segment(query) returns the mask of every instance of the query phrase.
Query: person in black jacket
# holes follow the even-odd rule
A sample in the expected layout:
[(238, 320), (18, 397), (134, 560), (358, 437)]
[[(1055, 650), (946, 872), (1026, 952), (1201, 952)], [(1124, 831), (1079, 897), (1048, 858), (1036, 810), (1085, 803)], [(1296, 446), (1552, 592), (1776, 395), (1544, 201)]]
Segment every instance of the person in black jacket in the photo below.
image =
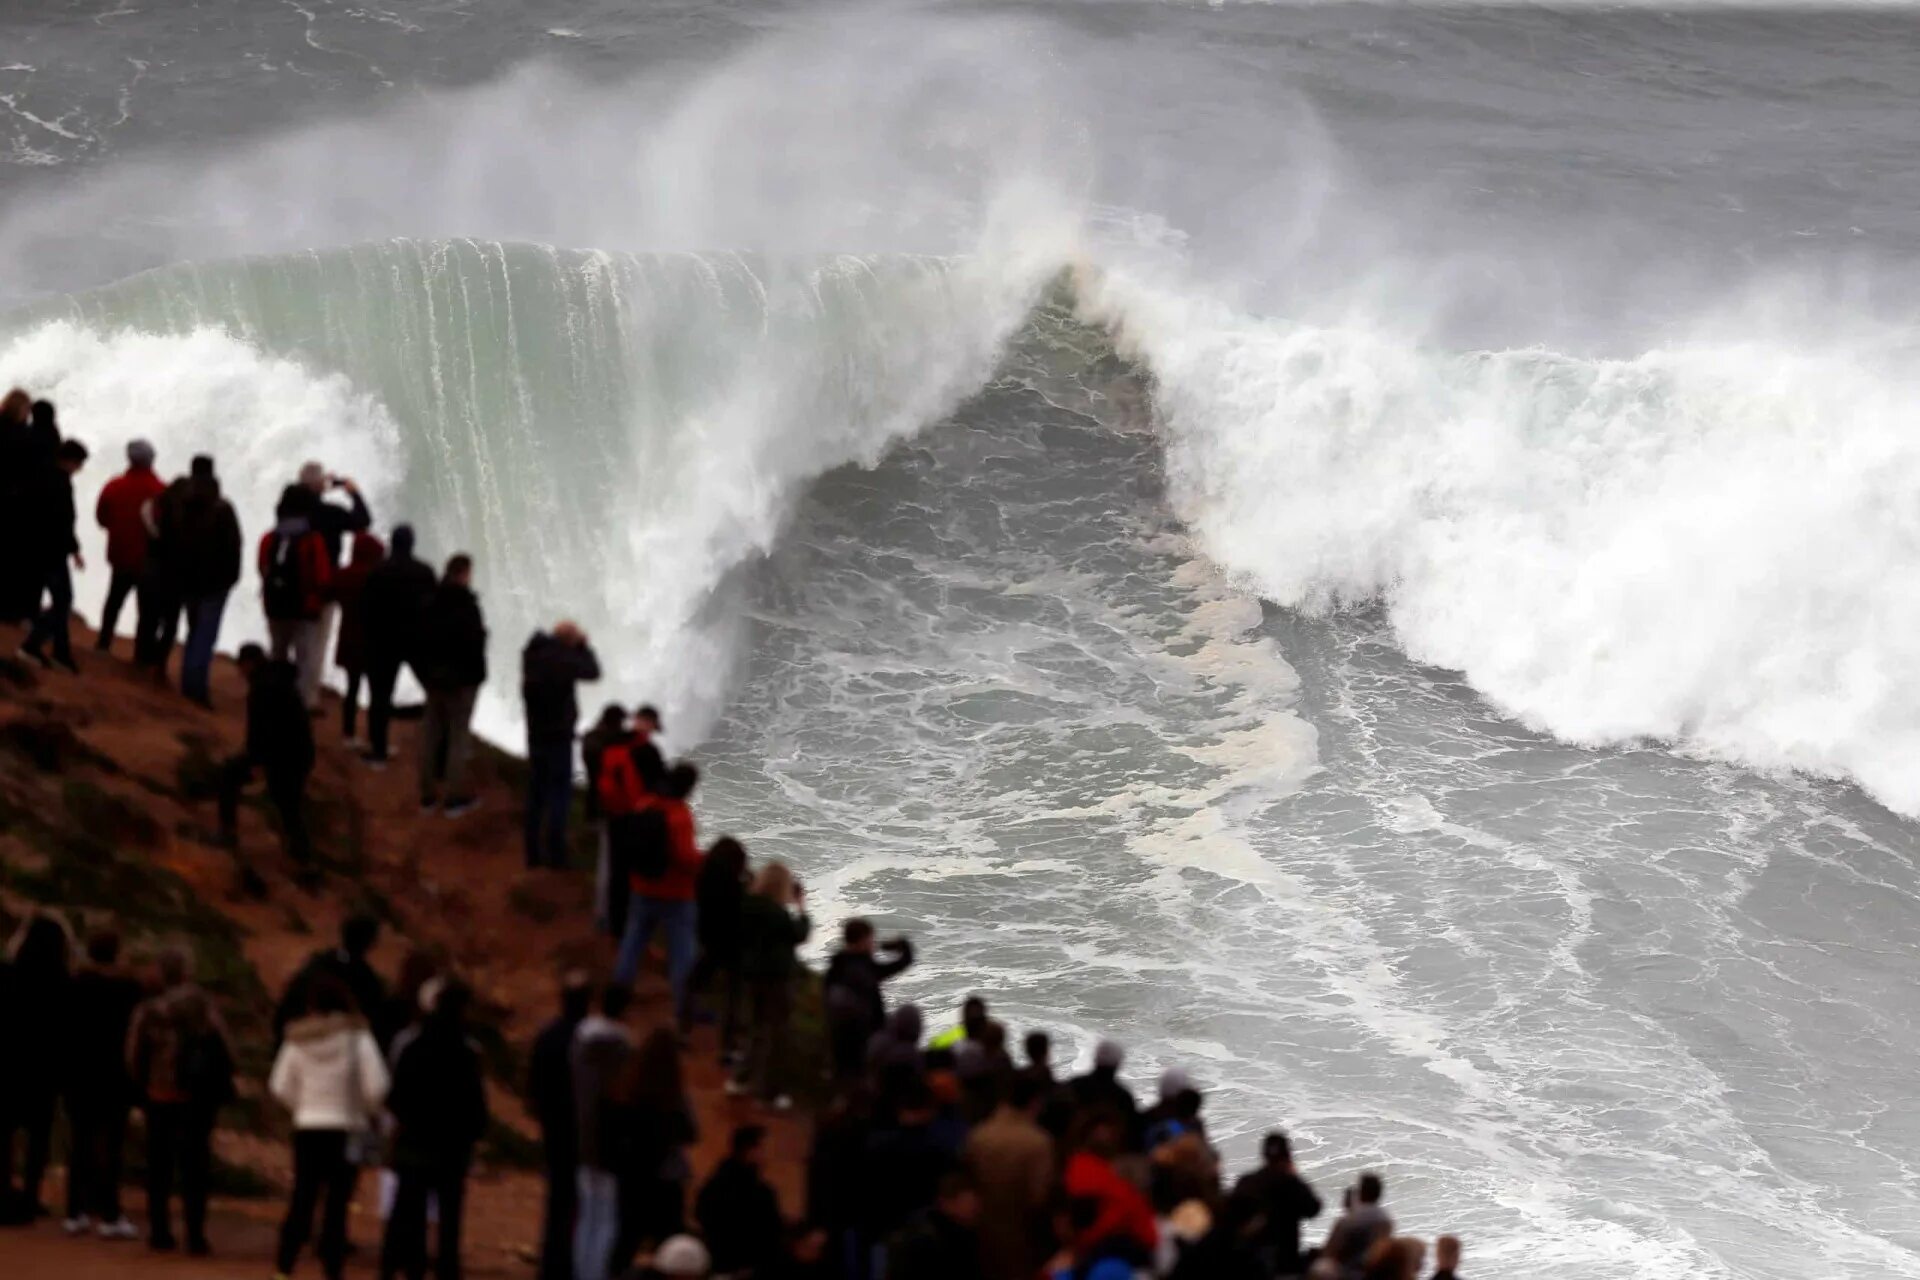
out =
[[(326, 544), (330, 566), (339, 569), (346, 535), (367, 531), (372, 527), (372, 515), (357, 485), (349, 478), (330, 474), (322, 463), (310, 461), (301, 468), (298, 481), (315, 499), (311, 520), (314, 531), (319, 533)], [(323, 500), (329, 492), (340, 492), (348, 496), (350, 507), (343, 507)]]
[(1301, 1273), (1300, 1227), (1303, 1221), (1317, 1217), (1323, 1207), (1319, 1197), (1295, 1170), (1288, 1135), (1276, 1131), (1267, 1135), (1262, 1146), (1263, 1167), (1240, 1178), (1232, 1190), (1222, 1216), (1222, 1224), (1241, 1242), (1251, 1246), (1260, 1258), (1266, 1275), (1292, 1276)]
[[(38, 610), (20, 653), (49, 668), (57, 665), (77, 675), (78, 669), (73, 658), (69, 626), (74, 595), (69, 560), (74, 568), (86, 568), (75, 532), (76, 518), (72, 479), (89, 457), (84, 445), (72, 439), (57, 445), (51, 464), (41, 467), (28, 482), (28, 530), (24, 554), (48, 601)], [(50, 641), (54, 650), (50, 659), (44, 651)], [(35, 405), (36, 416), (45, 401)]]
[(418, 772), (422, 809), (430, 810), (443, 803), (446, 817), (460, 817), (478, 804), (468, 789), (467, 773), (471, 748), (470, 723), (478, 693), (487, 676), (486, 649), (487, 634), (478, 599), (472, 588), (472, 558), (462, 553), (451, 558), (442, 579), (422, 609), (413, 667), (426, 692), (426, 709), (419, 741)]
[[(688, 981), (689, 991), (700, 992), (713, 985), (722, 1005), (720, 1043), (723, 1064), (735, 1065), (743, 989), (741, 964), (742, 914), (748, 881), (748, 858), (744, 847), (732, 837), (722, 837), (709, 848), (696, 882), (696, 932), (700, 953)], [(690, 1030), (694, 1014), (692, 999), (682, 1014), (683, 1030)]]
[[(868, 1043), (887, 1020), (882, 984), (907, 969), (915, 960), (911, 942), (903, 937), (878, 945), (872, 923), (855, 917), (843, 925), (843, 948), (832, 957), (822, 985), (836, 1074), (842, 1084), (859, 1080), (864, 1073)], [(877, 950), (887, 951), (889, 959), (877, 959)]]
[[(66, 926), (51, 914), (34, 914), (23, 925), (10, 947), (10, 961), (0, 973), (0, 1023), (6, 1030), (5, 1048), (0, 1048), (0, 1223), (30, 1224), (46, 1214), (40, 1196), (50, 1156), (53, 1123), (61, 1085), (61, 1056), (57, 1053), (70, 1011), (70, 942)], [(23, 1130), (26, 1138), (24, 1175), (17, 1192), (12, 1182), (15, 1134)]]
[(338, 945), (314, 952), (288, 984), (275, 1010), (273, 1024), (276, 1046), (283, 1037), (288, 1024), (308, 1013), (309, 995), (316, 981), (328, 976), (338, 980), (353, 996), (357, 1012), (368, 1022), (384, 1055), (390, 1049), (394, 1037), (404, 1024), (396, 1021), (389, 1013), (388, 987), (366, 959), (379, 940), (380, 922), (370, 915), (354, 914), (340, 924)]
[(86, 948), (88, 965), (72, 980), (64, 1025), (66, 1042), (65, 1099), (70, 1129), (67, 1234), (78, 1235), (95, 1228), (103, 1239), (137, 1240), (139, 1233), (122, 1211), (120, 1191), (124, 1150), (133, 1095), (124, 1052), (133, 1013), (146, 995), (142, 984), (119, 967), (120, 937), (105, 929), (90, 936)]
[(413, 658), (418, 626), (426, 603), (436, 586), (433, 570), (414, 556), (416, 537), (412, 527), (404, 524), (393, 529), (388, 559), (370, 573), (362, 590), (364, 656), (368, 689), (368, 750), (364, 758), (377, 769), (389, 761), (389, 731), (393, 710), (393, 694), (402, 665)]
[(394, 1048), (392, 1083), (385, 1105), (396, 1123), (392, 1164), (399, 1180), (381, 1251), (380, 1272), (384, 1280), (399, 1274), (419, 1280), (427, 1271), (428, 1201), (432, 1196), (439, 1209), (439, 1232), (434, 1267), (438, 1280), (460, 1280), (464, 1193), (475, 1147), (486, 1132), (488, 1116), (481, 1053), (466, 1035), (466, 1013), (471, 997), (465, 985), (448, 982), (433, 999), (433, 1007), (418, 1032), (401, 1038)]
[(562, 980), (560, 1015), (540, 1031), (531, 1049), (529, 1064), (528, 1099), (541, 1130), (546, 1182), (544, 1225), (539, 1272), (540, 1280), (573, 1280), (572, 1237), (577, 1200), (576, 1175), (578, 1164), (578, 1111), (574, 1094), (572, 1052), (579, 1028), (592, 1010), (593, 989), (585, 972), (571, 970)]
[(695, 1219), (710, 1249), (713, 1270), (719, 1274), (759, 1274), (782, 1254), (786, 1226), (775, 1192), (762, 1173), (767, 1133), (761, 1125), (745, 1125), (736, 1129), (731, 1138), (729, 1155), (717, 1166), (699, 1192), (695, 1202)]
[[(195, 456), (183, 487), (169, 491), (156, 500), (158, 532), (155, 541), (166, 583), (156, 587), (152, 602), (142, 599), (140, 632), (149, 661), (164, 668), (166, 650), (171, 647), (178, 616), (184, 611), (188, 630), (181, 666), (181, 690), (185, 697), (203, 706), (211, 706), (210, 675), (227, 599), (242, 577), (242, 532), (233, 505), (223, 497), (211, 457)], [(156, 619), (148, 622), (149, 602)], [(136, 641), (137, 659), (143, 642)]]
[(238, 848), (237, 820), (239, 796), (257, 769), (264, 774), (268, 796), (279, 817), (286, 851), (305, 875), (310, 871), (311, 847), (305, 821), (305, 791), (315, 758), (310, 717), (299, 690), (298, 675), (291, 663), (270, 661), (261, 646), (250, 644), (242, 647), (237, 662), (248, 682), (246, 747), (222, 766), (219, 805), (220, 837), (231, 848)]
[(597, 681), (601, 675), (599, 662), (580, 627), (565, 620), (549, 632), (538, 632), (530, 639), (522, 654), (522, 691), (527, 731), (529, 776), (525, 822), (526, 867), (564, 869), (568, 863), (567, 825), (574, 792), (573, 751), (579, 713), (576, 691), (578, 683)]
[[(26, 514), (23, 500), (25, 479), (31, 474), (29, 462), (32, 451), (30, 439), (31, 397), (24, 389), (14, 388), (0, 400), (0, 547), (17, 548), (24, 544), (26, 533)], [(11, 554), (0, 557), (0, 622), (15, 623), (28, 619), (33, 614), (40, 584), (34, 581), (21, 556)]]

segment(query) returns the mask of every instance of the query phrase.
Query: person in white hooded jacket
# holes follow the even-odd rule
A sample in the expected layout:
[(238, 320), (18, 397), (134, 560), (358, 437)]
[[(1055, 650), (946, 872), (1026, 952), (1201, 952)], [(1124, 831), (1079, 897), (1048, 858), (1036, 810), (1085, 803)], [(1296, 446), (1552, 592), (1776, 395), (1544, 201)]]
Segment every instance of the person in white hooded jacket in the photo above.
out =
[(352, 994), (339, 980), (324, 976), (315, 980), (308, 994), (307, 1015), (290, 1022), (269, 1078), (270, 1093), (291, 1112), (294, 1123), (294, 1186), (278, 1246), (276, 1276), (288, 1277), (312, 1233), (314, 1215), (324, 1195), (325, 1209), (316, 1252), (327, 1280), (340, 1280), (348, 1251), (347, 1217), (359, 1168), (354, 1145), (373, 1130), (389, 1088), (389, 1077), (380, 1050), (365, 1020), (356, 1013)]

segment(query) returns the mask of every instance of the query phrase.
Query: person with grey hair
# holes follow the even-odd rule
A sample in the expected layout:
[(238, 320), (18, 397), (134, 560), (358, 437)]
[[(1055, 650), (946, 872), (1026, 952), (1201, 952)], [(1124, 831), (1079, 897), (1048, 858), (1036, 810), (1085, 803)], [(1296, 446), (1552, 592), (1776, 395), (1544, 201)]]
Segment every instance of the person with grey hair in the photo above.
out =
[[(310, 517), (313, 529), (325, 541), (331, 568), (340, 568), (343, 547), (347, 536), (369, 530), (373, 523), (371, 513), (358, 486), (352, 479), (330, 473), (321, 462), (310, 461), (301, 468), (298, 483), (313, 494), (316, 500)], [(327, 495), (335, 491), (345, 494), (350, 504), (347, 508), (324, 500)]]
[(165, 491), (165, 482), (154, 472), (155, 447), (140, 438), (127, 444), (128, 470), (105, 484), (96, 504), (96, 522), (107, 533), (107, 561), (111, 572), (95, 647), (102, 652), (109, 651), (125, 601), (136, 590), (147, 570), (151, 536), (143, 515), (146, 505)]
[(192, 981), (189, 953), (173, 947), (159, 957), (161, 992), (137, 1009), (127, 1038), (127, 1064), (136, 1099), (146, 1114), (150, 1246), (156, 1251), (175, 1250), (171, 1206), (177, 1176), (189, 1254), (202, 1257), (211, 1253), (206, 1234), (212, 1136), (219, 1111), (234, 1099), (234, 1060), (230, 1039), (213, 999)]

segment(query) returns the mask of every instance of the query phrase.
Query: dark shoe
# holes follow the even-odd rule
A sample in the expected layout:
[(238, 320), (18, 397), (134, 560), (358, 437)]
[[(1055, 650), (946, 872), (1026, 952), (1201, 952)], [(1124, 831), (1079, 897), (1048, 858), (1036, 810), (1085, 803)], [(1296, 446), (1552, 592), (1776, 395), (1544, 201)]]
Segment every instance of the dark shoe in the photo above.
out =
[(81, 673), (79, 667), (71, 655), (57, 656), (53, 659), (53, 665), (65, 670), (70, 674), (77, 675)]
[(420, 802), (420, 808), (423, 813), (428, 813), (433, 811), (439, 807), (439, 801), (437, 797), (432, 795), (422, 795)]
[(202, 1259), (211, 1257), (213, 1253), (209, 1243), (203, 1239), (188, 1242), (186, 1252), (188, 1256)]
[(176, 1251), (178, 1247), (176, 1240), (170, 1235), (155, 1235), (150, 1240), (150, 1248), (156, 1252), (168, 1253)]
[(17, 652), (17, 656), (35, 662), (45, 669), (49, 670), (53, 669), (53, 662), (38, 648), (23, 644)]

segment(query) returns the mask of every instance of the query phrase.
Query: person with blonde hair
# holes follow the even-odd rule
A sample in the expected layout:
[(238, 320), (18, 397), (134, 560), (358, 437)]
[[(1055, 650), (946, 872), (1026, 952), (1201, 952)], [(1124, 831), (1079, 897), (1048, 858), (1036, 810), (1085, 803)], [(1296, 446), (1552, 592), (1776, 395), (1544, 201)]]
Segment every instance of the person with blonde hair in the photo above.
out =
[(755, 1092), (776, 1111), (792, 1106), (783, 1075), (792, 1009), (792, 980), (797, 964), (796, 951), (811, 935), (811, 922), (805, 910), (805, 892), (788, 867), (779, 861), (769, 861), (761, 868), (741, 905), (739, 970), (746, 985), (751, 1013), (748, 1051), (739, 1072), (729, 1084), (729, 1093)]

